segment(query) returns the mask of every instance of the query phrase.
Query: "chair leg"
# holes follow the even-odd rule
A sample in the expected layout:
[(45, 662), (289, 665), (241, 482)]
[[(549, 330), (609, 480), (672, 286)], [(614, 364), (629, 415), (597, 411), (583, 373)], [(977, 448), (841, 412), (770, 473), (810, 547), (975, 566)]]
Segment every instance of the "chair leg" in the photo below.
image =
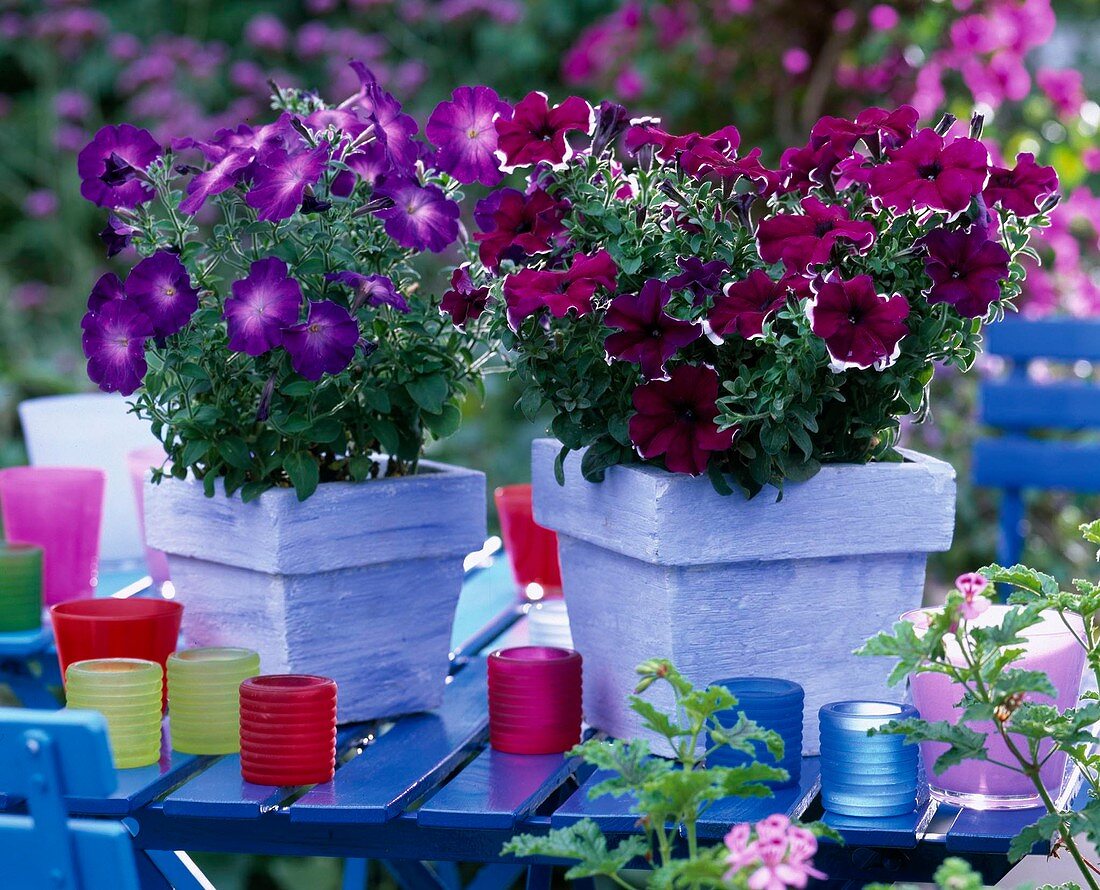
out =
[(369, 861), (365, 859), (345, 859), (342, 880), (342, 890), (366, 890), (369, 865)]
[(525, 866), (514, 864), (499, 863), (483, 866), (465, 890), (506, 890), (514, 885), (517, 879), (527, 870)]
[(550, 890), (553, 872), (553, 867), (548, 865), (532, 865), (528, 867), (526, 886), (526, 890)]
[(383, 867), (403, 890), (447, 890), (446, 886), (441, 882), (436, 874), (423, 862), (407, 860), (380, 860)]

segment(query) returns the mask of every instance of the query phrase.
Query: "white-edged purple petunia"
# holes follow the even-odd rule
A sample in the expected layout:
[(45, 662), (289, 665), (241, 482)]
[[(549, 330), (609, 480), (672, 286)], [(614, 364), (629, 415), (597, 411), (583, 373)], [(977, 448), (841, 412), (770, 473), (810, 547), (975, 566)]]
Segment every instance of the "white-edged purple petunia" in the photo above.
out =
[(176, 255), (167, 251), (161, 250), (139, 262), (130, 272), (123, 287), (127, 298), (151, 320), (153, 336), (161, 338), (175, 334), (185, 326), (198, 307), (198, 291), (192, 286), (187, 269)]
[(278, 221), (291, 217), (301, 206), (306, 188), (318, 182), (329, 158), (330, 148), (328, 144), (322, 143), (315, 148), (291, 153), (281, 148), (267, 149), (257, 157), (252, 187), (245, 196), (248, 205), (257, 209), (257, 220)]
[(140, 386), (147, 370), (145, 347), (147, 338), (153, 334), (153, 326), (148, 317), (130, 300), (114, 299), (104, 304), (96, 311), (89, 311), (82, 321), (82, 348), (88, 361), (87, 370), (90, 379), (106, 392), (117, 392), (128, 397)]
[(269, 257), (251, 263), (248, 276), (231, 284), (232, 296), (225, 301), (224, 312), (229, 338), (228, 345), (229, 349), (253, 356), (258, 356), (283, 343), (284, 329), (298, 322), (302, 296), (299, 283), (289, 275), (287, 264), (277, 257)]
[(110, 208), (132, 208), (151, 200), (155, 193), (151, 186), (139, 177), (139, 173), (143, 172), (162, 154), (162, 148), (148, 131), (128, 124), (114, 126), (103, 126), (80, 152), (77, 159), (77, 167), (81, 182), (81, 194), (87, 200), (99, 206)]
[(338, 374), (348, 366), (354, 356), (356, 346), (360, 338), (359, 329), (354, 319), (346, 309), (331, 301), (310, 301), (307, 321), (290, 326), (283, 332), (283, 345), (290, 357), (292, 366), (297, 373), (308, 380), (318, 380), (325, 373)]
[(422, 186), (414, 180), (398, 179), (388, 179), (376, 189), (376, 195), (393, 200), (393, 206), (377, 210), (375, 214), (385, 222), (385, 231), (399, 244), (408, 248), (441, 252), (457, 239), (460, 210), (458, 204), (448, 199), (443, 191), (435, 185)]
[(498, 139), (494, 122), (497, 116), (508, 111), (509, 107), (492, 88), (484, 86), (463, 86), (453, 90), (451, 101), (445, 101), (436, 106), (427, 123), (425, 132), (429, 140), (437, 147), (436, 166), (465, 184), (477, 182), (490, 187), (498, 184), (503, 177), (496, 154)]
[(342, 271), (324, 275), (326, 280), (342, 284), (352, 289), (355, 296), (352, 302), (353, 311), (364, 304), (376, 307), (388, 305), (405, 314), (409, 311), (409, 305), (403, 296), (397, 292), (393, 282), (389, 277), (376, 274), (367, 275), (351, 271)]

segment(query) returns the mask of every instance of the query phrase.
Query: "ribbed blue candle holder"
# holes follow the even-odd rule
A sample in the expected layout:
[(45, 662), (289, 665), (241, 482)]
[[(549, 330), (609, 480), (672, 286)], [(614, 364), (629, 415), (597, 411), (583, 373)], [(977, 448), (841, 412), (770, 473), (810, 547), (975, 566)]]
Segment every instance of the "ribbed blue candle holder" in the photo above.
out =
[[(747, 718), (780, 735), (784, 743), (784, 755), (778, 762), (762, 743), (754, 743), (756, 761), (786, 770), (789, 777), (786, 781), (765, 783), (773, 789), (796, 785), (800, 779), (802, 754), (804, 691), (799, 684), (783, 679), (759, 677), (736, 677), (718, 680), (709, 685), (724, 687), (739, 700), (736, 707), (716, 715), (723, 724), (732, 725), (736, 722), (738, 713), (743, 712)], [(707, 756), (707, 766), (741, 766), (753, 762), (754, 758), (728, 747), (723, 747)], [(713, 744), (708, 733), (708, 747)]]
[(840, 815), (860, 817), (883, 817), (905, 815), (916, 808), (922, 784), (918, 746), (906, 744), (905, 737), (898, 735), (867, 735), (869, 730), (880, 728), (890, 722), (915, 718), (919, 715), (911, 705), (876, 701), (845, 701), (825, 705), (819, 710), (820, 730), (821, 797), (825, 810)]

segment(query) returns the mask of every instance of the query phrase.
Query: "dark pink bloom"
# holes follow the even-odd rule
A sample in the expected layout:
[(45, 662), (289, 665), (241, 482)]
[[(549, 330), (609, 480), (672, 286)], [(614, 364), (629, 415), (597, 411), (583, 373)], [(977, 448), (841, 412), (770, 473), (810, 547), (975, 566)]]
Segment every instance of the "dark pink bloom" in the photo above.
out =
[(329, 158), (330, 147), (323, 142), (314, 149), (299, 151), (293, 154), (281, 148), (272, 148), (262, 152), (257, 158), (252, 187), (245, 196), (246, 203), (257, 210), (257, 220), (279, 221), (291, 217), (301, 206), (306, 188), (318, 182)]
[(364, 304), (376, 307), (388, 305), (403, 313), (407, 313), (410, 307), (404, 297), (398, 293), (392, 280), (386, 276), (375, 274), (367, 275), (350, 271), (343, 271), (324, 275), (327, 280), (339, 283), (351, 288), (355, 295), (352, 304), (353, 311)]
[(507, 259), (520, 262), (529, 256), (552, 251), (555, 239), (566, 232), (562, 221), (569, 207), (565, 201), (558, 201), (543, 189), (537, 188), (528, 195), (513, 189), (501, 189), (479, 203), (477, 210), (477, 220), (487, 231), (474, 234), (474, 240), (480, 243), (479, 253), (481, 261), (489, 268), (496, 269), (502, 260)]
[(619, 330), (605, 338), (605, 348), (609, 357), (639, 364), (643, 375), (648, 378), (656, 378), (664, 376), (664, 364), (682, 348), (700, 337), (701, 329), (699, 325), (670, 316), (664, 310), (672, 294), (669, 284), (656, 279), (648, 279), (637, 294), (622, 294), (613, 299), (604, 317), (605, 326)]
[(650, 461), (663, 455), (666, 468), (672, 472), (699, 475), (706, 471), (711, 455), (731, 448), (736, 432), (733, 428), (719, 432), (716, 422), (719, 380), (714, 370), (707, 366), (680, 365), (673, 369), (668, 379), (648, 381), (634, 389), (632, 400), (636, 412), (629, 420), (629, 435), (642, 457)]
[(825, 342), (834, 370), (875, 367), (880, 370), (891, 365), (900, 353), (900, 341), (909, 332), (905, 321), (909, 314), (909, 307), (904, 297), (899, 294), (888, 297), (876, 293), (873, 280), (868, 274), (844, 281), (835, 273), (826, 279), (818, 279), (815, 283), (815, 295), (807, 302), (806, 310), (813, 332)]
[(678, 257), (676, 261), (682, 272), (668, 279), (668, 285), (673, 290), (689, 289), (692, 293), (694, 305), (699, 305), (708, 297), (712, 296), (720, 290), (722, 276), (729, 271), (729, 265), (723, 260), (712, 260), (704, 263), (700, 258), (693, 256)]
[(129, 397), (140, 385), (147, 370), (145, 355), (146, 340), (153, 332), (152, 323), (131, 300), (111, 300), (95, 311), (89, 311), (81, 322), (83, 352), (88, 361), (87, 372), (90, 379), (106, 392), (117, 392)]
[(441, 252), (457, 239), (460, 210), (457, 204), (448, 198), (440, 188), (434, 185), (423, 186), (414, 180), (388, 178), (375, 190), (378, 196), (390, 198), (393, 202), (393, 206), (374, 211), (376, 215), (385, 221), (385, 231), (400, 245), (421, 251), (426, 249), (436, 253)]
[(773, 280), (763, 270), (755, 269), (744, 279), (726, 284), (722, 296), (717, 297), (707, 317), (707, 329), (712, 338), (720, 340), (732, 334), (748, 339), (761, 336), (764, 322), (787, 303), (788, 288), (786, 282)]
[(1017, 156), (1016, 166), (1012, 169), (996, 166), (991, 168), (989, 180), (983, 192), (986, 203), (989, 207), (999, 204), (1003, 208), (1019, 216), (1030, 216), (1039, 212), (1039, 205), (1043, 199), (1056, 193), (1058, 189), (1058, 177), (1053, 167), (1036, 165), (1033, 153), (1022, 153)]
[(142, 260), (132, 269), (127, 278), (124, 287), (127, 298), (136, 305), (152, 324), (153, 335), (159, 338), (173, 335), (184, 327), (198, 307), (198, 293), (191, 283), (188, 271), (176, 255), (164, 250), (159, 250), (151, 256)]
[(293, 369), (304, 378), (317, 381), (325, 373), (338, 374), (350, 364), (360, 337), (359, 330), (355, 320), (346, 309), (332, 301), (310, 301), (307, 321), (287, 327), (283, 333), (283, 345), (290, 357)]
[(92, 141), (81, 150), (76, 161), (81, 183), (81, 194), (87, 200), (99, 206), (111, 208), (133, 208), (152, 199), (155, 191), (139, 176), (162, 154), (162, 149), (148, 131), (126, 124), (115, 126), (105, 126), (98, 131)]
[(757, 233), (760, 254), (766, 263), (782, 262), (792, 272), (802, 272), (811, 265), (828, 263), (838, 241), (846, 242), (858, 254), (866, 253), (874, 243), (876, 231), (871, 223), (852, 220), (845, 206), (828, 206), (815, 197), (808, 197), (801, 200), (802, 214), (777, 214), (761, 221)]
[(269, 257), (252, 263), (247, 277), (232, 283), (231, 288), (233, 296), (225, 301), (224, 312), (229, 337), (228, 348), (257, 356), (283, 344), (283, 330), (298, 321), (302, 297), (300, 286), (296, 280), (289, 276), (287, 265), (277, 257)]
[(614, 291), (618, 269), (606, 249), (590, 256), (579, 254), (574, 255), (569, 269), (563, 271), (524, 269), (506, 277), (503, 288), (509, 324), (516, 330), (524, 319), (545, 309), (557, 318), (563, 318), (571, 308), (581, 317), (592, 309), (592, 297), (601, 286), (610, 293)]
[(877, 155), (880, 151), (895, 150), (914, 136), (919, 116), (917, 110), (909, 105), (904, 105), (890, 111), (875, 107), (868, 108), (860, 112), (855, 119), (856, 126), (864, 129), (861, 137), (872, 153)]
[(492, 88), (484, 86), (462, 86), (453, 91), (451, 101), (439, 103), (431, 114), (425, 129), (426, 136), (438, 149), (436, 165), (466, 185), (477, 181), (487, 186), (495, 186), (503, 178), (496, 155), (498, 140), (494, 122), (498, 115), (507, 113), (509, 107)]
[(479, 317), (486, 308), (489, 292), (488, 287), (475, 287), (468, 266), (461, 266), (454, 270), (451, 277), (451, 288), (442, 295), (441, 310), (449, 314), (454, 325), (463, 330), (467, 323)]
[(957, 213), (964, 210), (985, 185), (988, 174), (988, 151), (979, 141), (968, 138), (959, 138), (945, 145), (943, 137), (931, 129), (923, 129), (903, 145), (887, 153), (888, 161), (871, 172), (870, 191), (883, 205), (899, 211), (931, 209)]
[(497, 155), (501, 162), (500, 169), (508, 174), (518, 168), (544, 163), (555, 169), (560, 169), (572, 157), (573, 149), (566, 138), (568, 133), (578, 131), (590, 135), (594, 126), (594, 111), (584, 99), (574, 96), (568, 98), (558, 105), (551, 107), (545, 93), (531, 92), (515, 105), (510, 117), (499, 117), (495, 124), (498, 140)]
[(985, 230), (976, 225), (967, 230), (952, 231), (944, 228), (936, 229), (924, 237), (921, 242), (927, 251), (925, 270), (933, 284), (925, 294), (930, 303), (949, 303), (964, 317), (983, 317), (988, 313), (990, 305), (1001, 297), (1000, 281), (1008, 277), (1009, 253), (999, 242), (989, 239)]

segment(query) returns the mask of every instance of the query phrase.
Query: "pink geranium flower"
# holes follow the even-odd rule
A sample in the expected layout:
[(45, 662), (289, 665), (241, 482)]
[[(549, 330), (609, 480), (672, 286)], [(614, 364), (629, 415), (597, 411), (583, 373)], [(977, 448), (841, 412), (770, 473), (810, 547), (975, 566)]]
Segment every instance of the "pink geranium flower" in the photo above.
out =
[(738, 875), (748, 876), (747, 886), (752, 890), (785, 890), (806, 888), (810, 878), (825, 879), (826, 875), (813, 867), (812, 858), (817, 851), (817, 839), (811, 832), (790, 822), (786, 815), (776, 814), (755, 824), (755, 840), (752, 828), (746, 823), (733, 826), (724, 839), (729, 854), (725, 860), (729, 868), (725, 875), (726, 881)]
[(961, 613), (966, 620), (973, 620), (988, 610), (992, 603), (984, 594), (989, 585), (988, 579), (977, 573), (965, 573), (956, 579), (955, 586), (964, 597), (964, 602), (961, 608)]

